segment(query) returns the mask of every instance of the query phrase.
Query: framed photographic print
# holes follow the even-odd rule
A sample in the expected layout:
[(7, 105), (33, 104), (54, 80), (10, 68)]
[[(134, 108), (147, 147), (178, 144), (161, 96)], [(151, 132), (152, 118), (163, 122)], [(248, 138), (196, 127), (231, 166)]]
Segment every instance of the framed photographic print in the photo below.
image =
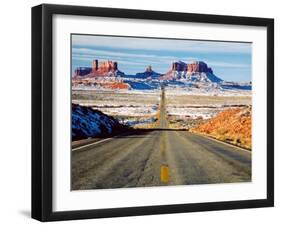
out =
[(41, 221), (48, 221), (173, 213), (184, 212), (264, 207), (274, 206), (274, 23), (273, 19), (121, 9), (55, 5), (43, 5), (32, 7), (32, 217)]

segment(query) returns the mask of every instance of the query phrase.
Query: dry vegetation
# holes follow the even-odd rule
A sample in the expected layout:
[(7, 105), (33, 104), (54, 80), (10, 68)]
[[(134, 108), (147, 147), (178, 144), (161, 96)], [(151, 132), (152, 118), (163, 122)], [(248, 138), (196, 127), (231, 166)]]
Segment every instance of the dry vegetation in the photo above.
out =
[(72, 102), (79, 104), (84, 104), (102, 106), (118, 106), (122, 105), (129, 106), (131, 105), (136, 106), (147, 106), (151, 105), (158, 104), (159, 100), (159, 91), (157, 92), (145, 93), (137, 92), (123, 91), (117, 91), (111, 90), (113, 91), (103, 90), (72, 90)]
[[(184, 93), (178, 93), (174, 94), (172, 91), (166, 93), (166, 102), (167, 118), (169, 122), (169, 127), (173, 129), (182, 129), (191, 130), (197, 133), (201, 133), (215, 138), (224, 141), (250, 149), (251, 149), (251, 108), (246, 106), (251, 106), (252, 99), (250, 95), (246, 96), (220, 96), (188, 95)], [(160, 91), (150, 92), (139, 92), (95, 90), (72, 90), (72, 102), (91, 107), (114, 117), (122, 123), (128, 122), (141, 122), (130, 125), (134, 128), (141, 129), (151, 129), (159, 127), (159, 111)], [(156, 120), (150, 122), (148, 119)]]
[(202, 123), (206, 121), (201, 117), (199, 117), (196, 119), (187, 118), (183, 119), (179, 118), (176, 116), (168, 116), (169, 126), (169, 128), (174, 129), (183, 129), (188, 130), (193, 127), (197, 126), (197, 125)]
[(172, 93), (167, 93), (166, 96), (167, 102), (166, 100), (167, 106), (167, 107), (172, 106), (170, 107), (176, 106), (187, 107), (196, 105), (197, 106), (208, 106), (212, 105), (215, 106), (220, 105), (220, 106), (224, 105), (228, 106), (229, 105), (251, 105), (252, 98), (248, 95), (249, 96), (225, 96), (195, 95), (176, 95)]
[(191, 129), (190, 131), (210, 136), (223, 141), (228, 142), (251, 150), (251, 107), (245, 107), (243, 108), (239, 108), (229, 109), (224, 111), (220, 113), (215, 117), (200, 125), (196, 127)]

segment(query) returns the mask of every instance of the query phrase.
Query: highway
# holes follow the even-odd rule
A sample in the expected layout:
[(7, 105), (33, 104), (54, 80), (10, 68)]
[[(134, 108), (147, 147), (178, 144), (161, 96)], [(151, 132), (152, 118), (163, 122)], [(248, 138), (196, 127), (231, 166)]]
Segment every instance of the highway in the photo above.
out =
[(162, 88), (160, 105), (159, 109), (160, 115), (158, 122), (158, 128), (143, 130), (137, 130), (133, 133), (120, 135), (115, 137), (74, 148), (72, 152), (71, 163), (71, 186), (72, 190), (85, 189), (100, 189), (111, 188), (136, 187), (201, 184), (225, 183), (236, 182), (247, 182), (251, 181), (251, 152), (246, 150), (199, 135), (191, 133), (186, 131), (169, 129), (166, 115), (165, 98), (165, 90)]

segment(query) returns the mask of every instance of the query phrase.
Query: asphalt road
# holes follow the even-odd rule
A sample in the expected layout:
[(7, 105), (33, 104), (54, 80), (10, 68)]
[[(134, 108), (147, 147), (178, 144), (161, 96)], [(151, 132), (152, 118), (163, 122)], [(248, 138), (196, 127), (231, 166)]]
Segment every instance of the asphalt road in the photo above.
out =
[(247, 182), (251, 181), (251, 152), (199, 135), (184, 131), (167, 129), (168, 123), (166, 119), (165, 100), (165, 93), (163, 89), (161, 96), (159, 125), (157, 129), (145, 130), (138, 130), (134, 133), (118, 136), (76, 148), (72, 152), (72, 189), (96, 189), (130, 187), (160, 186), (173, 185), (204, 184), (239, 182)]

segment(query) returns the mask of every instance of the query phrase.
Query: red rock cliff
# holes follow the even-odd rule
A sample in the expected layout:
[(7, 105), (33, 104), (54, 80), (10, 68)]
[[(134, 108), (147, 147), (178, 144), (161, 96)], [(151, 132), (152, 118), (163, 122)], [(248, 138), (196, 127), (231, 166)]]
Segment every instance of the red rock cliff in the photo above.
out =
[(118, 66), (117, 62), (109, 61), (104, 61), (99, 64), (98, 60), (93, 60), (92, 67), (92, 71), (93, 75), (100, 76), (107, 76), (109, 72), (111, 72), (113, 73), (118, 70)]

